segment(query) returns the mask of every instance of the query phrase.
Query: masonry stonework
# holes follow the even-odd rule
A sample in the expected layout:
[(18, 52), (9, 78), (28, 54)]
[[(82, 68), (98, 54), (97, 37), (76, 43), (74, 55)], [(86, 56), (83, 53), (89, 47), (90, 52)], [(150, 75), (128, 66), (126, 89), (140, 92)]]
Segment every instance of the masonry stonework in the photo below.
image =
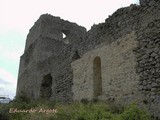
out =
[[(84, 27), (78, 25), (47, 14), (41, 16), (30, 30), (29, 34), (28, 34), (24, 53), (21, 57), (19, 71), (17, 87), (17, 96), (25, 93), (29, 98), (33, 99), (44, 98), (49, 100), (65, 102), (87, 99), (89, 100), (98, 99), (106, 101), (111, 100), (123, 104), (127, 104), (135, 101), (142, 107), (146, 108), (155, 116), (160, 117), (160, 94), (160, 2), (157, 0), (140, 0), (140, 5), (131, 5), (128, 7), (118, 9), (113, 15), (108, 17), (105, 22), (92, 26), (91, 30), (87, 31)], [(62, 37), (64, 33), (66, 37)]]
[(93, 70), (94, 72), (93, 63), (94, 59), (98, 56), (101, 60), (101, 66), (102, 88), (102, 95), (98, 96), (100, 98), (98, 99), (107, 100), (113, 99), (120, 100), (124, 99), (125, 102), (136, 99), (136, 97), (139, 93), (138, 89), (139, 77), (137, 73), (135, 68), (137, 64), (136, 59), (136, 57), (133, 51), (137, 46), (137, 43), (135, 33), (133, 32), (120, 39), (117, 40), (117, 41), (107, 45), (101, 45), (99, 46), (95, 49), (90, 51), (85, 54), (79, 59), (75, 61), (72, 63), (73, 71), (73, 82), (74, 84), (72, 89), (74, 94), (73, 93), (73, 98), (76, 100), (87, 99), (91, 100), (94, 99), (94, 92), (93, 94), (94, 85), (93, 87), (94, 81), (94, 75)]

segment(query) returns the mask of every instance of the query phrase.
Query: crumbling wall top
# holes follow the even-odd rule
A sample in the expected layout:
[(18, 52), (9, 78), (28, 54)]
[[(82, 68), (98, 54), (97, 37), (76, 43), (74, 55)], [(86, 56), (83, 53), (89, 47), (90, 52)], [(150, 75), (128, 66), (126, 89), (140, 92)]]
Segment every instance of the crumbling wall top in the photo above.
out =
[(155, 4), (160, 3), (160, 1), (158, 0), (140, 0), (140, 5), (145, 6), (151, 6)]
[[(83, 27), (71, 22), (67, 21), (64, 20), (59, 17), (55, 17), (49, 14), (42, 14), (39, 19), (35, 22), (34, 26), (31, 28), (27, 37), (25, 51), (29, 48), (30, 45), (34, 42), (41, 36), (43, 36), (43, 38), (49, 38), (54, 40), (61, 41), (67, 44), (69, 43), (72, 44), (72, 42), (76, 41), (78, 38), (83, 37), (86, 32), (86, 28)], [(63, 35), (65, 35), (65, 40), (63, 36)]]

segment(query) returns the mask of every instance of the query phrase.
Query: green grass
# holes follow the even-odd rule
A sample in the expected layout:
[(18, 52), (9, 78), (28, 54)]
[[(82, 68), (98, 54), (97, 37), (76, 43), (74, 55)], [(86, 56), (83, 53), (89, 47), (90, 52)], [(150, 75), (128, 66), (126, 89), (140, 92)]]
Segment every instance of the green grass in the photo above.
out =
[[(132, 104), (128, 106), (124, 107), (115, 105), (114, 103), (110, 104), (112, 103), (109, 104), (105, 102), (88, 102), (84, 103), (80, 102), (76, 102), (68, 104), (66, 104), (51, 102), (43, 100), (32, 101), (20, 99), (18, 99), (13, 102), (9, 104), (0, 104), (0, 119), (5, 120), (151, 120), (151, 118), (149, 114), (143, 110), (139, 109), (136, 104)], [(58, 112), (56, 113), (48, 113), (50, 114), (42, 113), (37, 113), (39, 112), (33, 113), (9, 113), (9, 108), (25, 109), (25, 110), (33, 108), (33, 109), (40, 110), (41, 108), (46, 109), (57, 109)]]

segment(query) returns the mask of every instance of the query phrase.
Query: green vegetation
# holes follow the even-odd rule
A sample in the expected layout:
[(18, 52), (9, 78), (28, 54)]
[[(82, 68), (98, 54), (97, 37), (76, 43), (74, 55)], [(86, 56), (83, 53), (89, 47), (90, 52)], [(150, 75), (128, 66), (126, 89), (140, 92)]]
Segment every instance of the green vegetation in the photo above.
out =
[[(132, 104), (128, 106), (124, 107), (109, 103), (101, 102), (95, 101), (97, 102), (89, 102), (85, 101), (65, 104), (56, 103), (43, 100), (41, 100), (31, 101), (25, 98), (21, 97), (13, 101), (12, 103), (8, 104), (0, 104), (0, 119), (5, 120), (151, 120), (151, 118), (148, 113), (140, 109), (135, 105), (137, 104)], [(30, 114), (29, 111), (26, 113), (8, 113), (11, 112), (11, 108), (16, 108), (20, 110), (32, 110), (38, 110), (34, 113), (33, 111)], [(40, 109), (51, 110), (57, 110), (57, 112), (55, 111), (50, 111), (51, 113), (44, 112), (39, 113)]]

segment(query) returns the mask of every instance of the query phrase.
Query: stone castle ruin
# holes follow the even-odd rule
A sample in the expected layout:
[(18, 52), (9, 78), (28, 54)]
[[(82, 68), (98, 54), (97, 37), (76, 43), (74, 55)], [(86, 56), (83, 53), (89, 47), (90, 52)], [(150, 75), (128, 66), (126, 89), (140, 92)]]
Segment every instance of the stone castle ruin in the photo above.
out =
[(75, 101), (83, 99), (94, 100), (92, 99), (109, 100), (121, 103), (130, 103), (135, 100), (139, 105), (144, 106), (155, 115), (159, 116), (160, 110), (160, 2), (157, 0), (140, 0), (140, 5), (131, 5), (128, 7), (118, 9), (113, 15), (106, 19), (104, 23), (92, 26), (91, 30), (87, 32), (85, 28), (78, 25), (47, 14), (41, 15), (35, 24), (31, 29), (27, 37), (25, 49), (24, 53), (21, 57), (17, 87), (17, 95), (21, 95), (22, 92), (32, 99), (44, 98), (51, 100), (57, 100), (62, 102)]

